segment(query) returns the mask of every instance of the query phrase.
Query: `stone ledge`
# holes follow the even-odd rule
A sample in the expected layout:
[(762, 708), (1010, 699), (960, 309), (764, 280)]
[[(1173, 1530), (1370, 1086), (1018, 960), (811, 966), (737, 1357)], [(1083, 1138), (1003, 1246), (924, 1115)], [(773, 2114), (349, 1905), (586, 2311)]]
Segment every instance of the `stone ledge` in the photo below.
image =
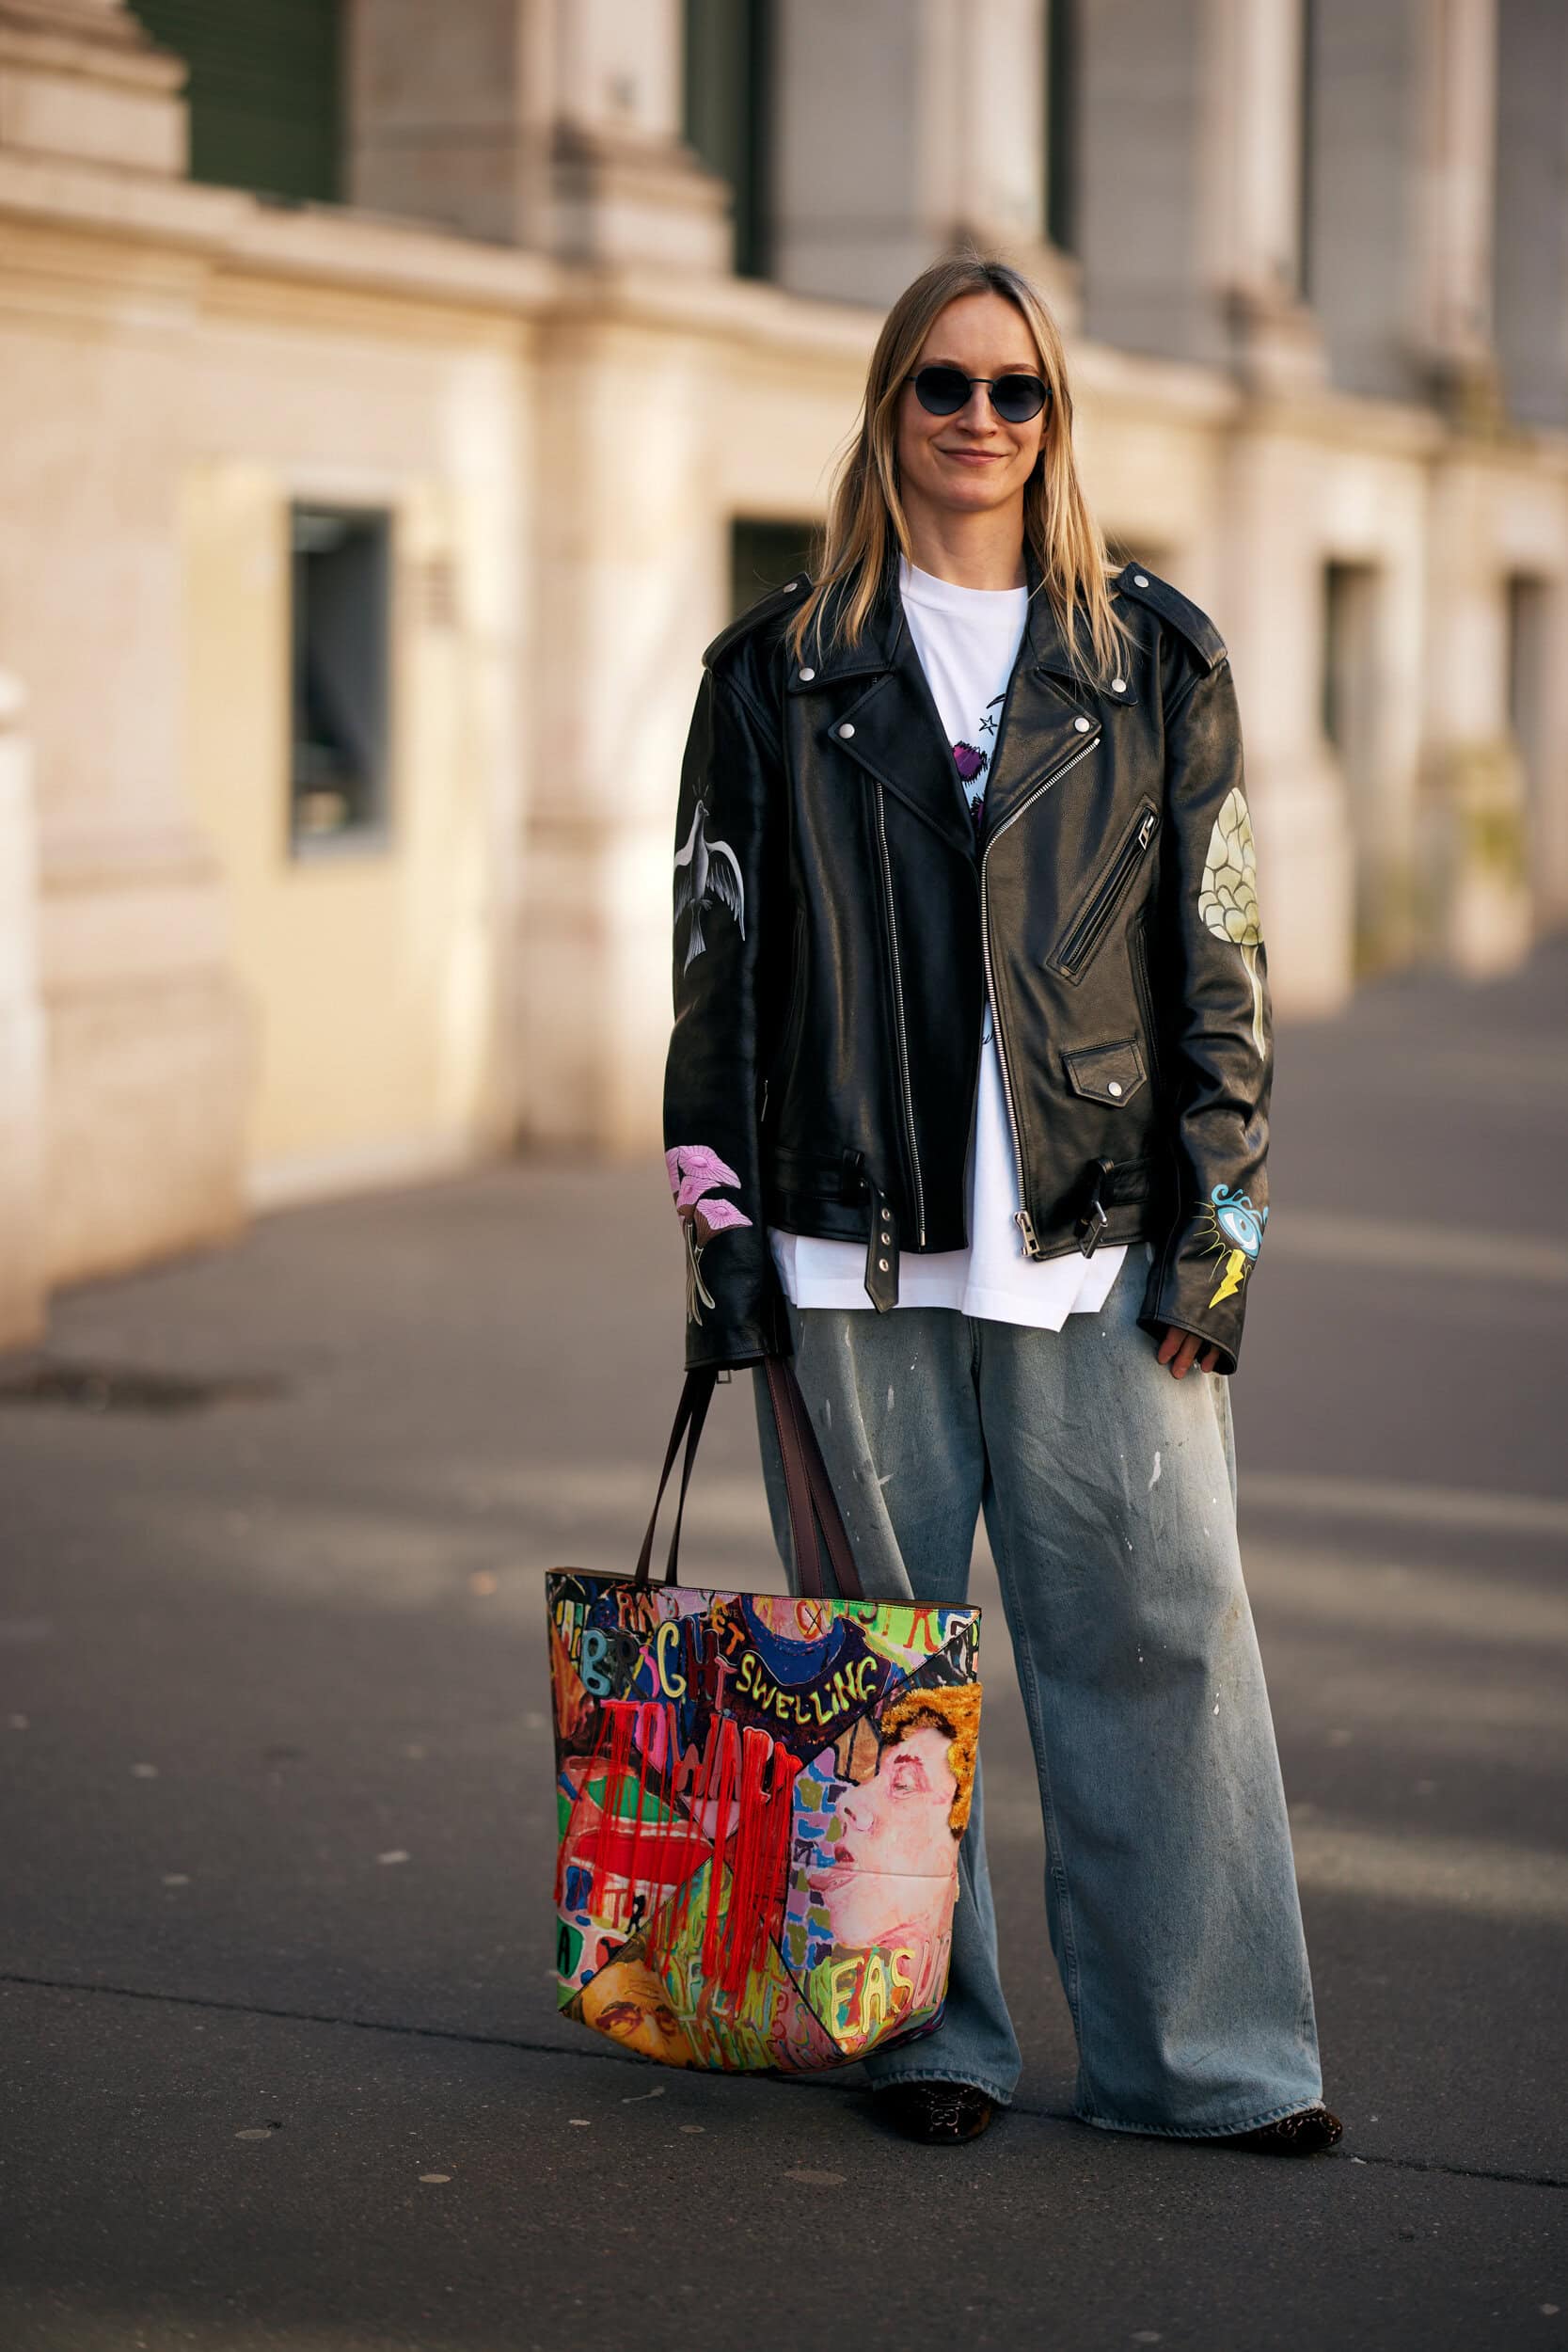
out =
[(46, 8), (24, 0), (0, 0), (0, 151), (59, 157), (156, 178), (179, 179), (188, 165), (188, 124), (183, 92), (188, 72), (183, 60), (156, 47), (138, 23), (117, 7), (92, 6), (89, 0), (62, 0)]
[(154, 96), (176, 96), (183, 89), (189, 70), (183, 58), (155, 47), (136, 24), (130, 39), (121, 39), (112, 19), (102, 31), (73, 33), (60, 30), (55, 10), (35, 13), (0, 1), (0, 64), (16, 62), (52, 72), (73, 74), (134, 88)]

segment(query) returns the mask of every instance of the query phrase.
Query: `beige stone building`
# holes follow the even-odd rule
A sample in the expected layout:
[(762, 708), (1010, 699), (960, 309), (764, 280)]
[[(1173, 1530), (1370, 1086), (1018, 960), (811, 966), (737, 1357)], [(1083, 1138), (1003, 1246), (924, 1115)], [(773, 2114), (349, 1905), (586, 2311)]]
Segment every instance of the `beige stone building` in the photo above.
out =
[(1568, 14), (1552, 0), (0, 0), (0, 1337), (36, 1333), (51, 1286), (232, 1232), (256, 1206), (458, 1164), (525, 1139), (651, 1152), (669, 1011), (668, 888), (673, 788), (701, 646), (732, 608), (791, 569), (852, 416), (880, 310), (925, 259), (966, 232), (1035, 270), (1069, 332), (1088, 488), (1113, 541), (1173, 578), (1216, 616), (1235, 659), (1277, 1001), (1301, 1015), (1339, 1004), (1359, 971), (1423, 956), (1501, 969), (1568, 912)]

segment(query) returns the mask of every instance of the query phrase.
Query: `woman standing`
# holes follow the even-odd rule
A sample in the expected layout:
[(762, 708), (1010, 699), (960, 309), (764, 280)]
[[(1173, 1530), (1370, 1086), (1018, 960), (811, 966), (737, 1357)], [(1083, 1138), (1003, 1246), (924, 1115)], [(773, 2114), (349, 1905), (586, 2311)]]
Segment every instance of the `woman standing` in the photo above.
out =
[[(1237, 1549), (1228, 1390), (1263, 1224), (1271, 1032), (1236, 700), (1224, 644), (1205, 614), (1143, 565), (1112, 572), (1076, 474), (1064, 347), (1039, 294), (1008, 266), (968, 255), (927, 269), (893, 306), (873, 356), (861, 424), (835, 487), (819, 573), (766, 598), (709, 645), (683, 771), (676, 835), (675, 1013), (664, 1102), (672, 1165), (706, 1170), (681, 1206), (688, 1248), (687, 1364), (738, 1367), (792, 1352), (869, 1596), (960, 1603), (983, 1511), (1016, 1654), (1045, 1814), (1049, 1931), (1079, 2042), (1078, 2116), (1101, 2127), (1310, 2153), (1340, 2137), (1321, 2098), (1312, 1997), (1272, 1721)], [(1000, 1985), (977, 1778), (941, 2026), (867, 2061), (884, 2113), (925, 2140), (972, 2138), (1011, 2097), (1021, 2060)], [(758, 1420), (779, 1549), (791, 1565), (776, 1438), (759, 1375)]]

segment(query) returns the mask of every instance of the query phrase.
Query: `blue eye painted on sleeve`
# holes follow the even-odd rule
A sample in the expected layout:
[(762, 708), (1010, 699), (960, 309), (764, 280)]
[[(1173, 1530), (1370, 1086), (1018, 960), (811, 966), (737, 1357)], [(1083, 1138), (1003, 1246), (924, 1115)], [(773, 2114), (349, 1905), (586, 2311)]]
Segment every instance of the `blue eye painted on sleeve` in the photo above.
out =
[(1215, 1224), (1231, 1247), (1241, 1249), (1250, 1259), (1256, 1259), (1259, 1253), (1263, 1227), (1268, 1216), (1268, 1209), (1255, 1210), (1247, 1195), (1221, 1184), (1214, 1187), (1212, 1196), (1214, 1206)]

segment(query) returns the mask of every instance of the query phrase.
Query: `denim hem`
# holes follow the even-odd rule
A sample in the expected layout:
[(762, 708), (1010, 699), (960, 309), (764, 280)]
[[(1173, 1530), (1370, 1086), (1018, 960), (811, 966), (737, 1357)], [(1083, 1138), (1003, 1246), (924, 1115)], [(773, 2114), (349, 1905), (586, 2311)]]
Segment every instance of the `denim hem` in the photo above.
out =
[(989, 2082), (977, 2081), (971, 2075), (931, 2069), (927, 2067), (904, 2074), (876, 2076), (872, 2084), (873, 2092), (877, 2093), (886, 2088), (911, 2083), (950, 2083), (979, 2090), (1004, 2109), (1012, 2104), (1012, 2094)]
[(1256, 2130), (1293, 2115), (1310, 2112), (1322, 2105), (1321, 2096), (1303, 2104), (1299, 2100), (1223, 2126), (1188, 2128), (1109, 2118), (1074, 2107), (1074, 2120), (1098, 2129), (1144, 2136), (1155, 2136), (1184, 2139), (1226, 2138)]

